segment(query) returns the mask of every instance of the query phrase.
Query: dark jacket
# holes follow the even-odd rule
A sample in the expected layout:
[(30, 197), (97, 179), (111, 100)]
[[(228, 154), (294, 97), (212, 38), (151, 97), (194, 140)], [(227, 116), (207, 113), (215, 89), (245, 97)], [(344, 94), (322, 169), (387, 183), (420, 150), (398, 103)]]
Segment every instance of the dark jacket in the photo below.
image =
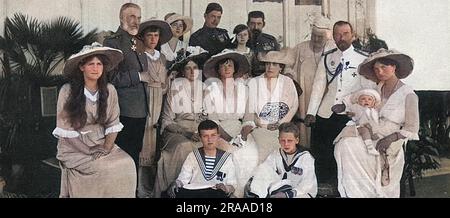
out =
[(223, 49), (227, 48), (231, 48), (231, 40), (228, 34), (227, 30), (219, 28), (210, 28), (205, 26), (191, 35), (189, 42), (189, 46), (199, 46), (208, 51), (210, 55), (214, 55), (220, 53)]
[(115, 48), (120, 50), (123, 52), (124, 58), (122, 62), (111, 72), (110, 80), (117, 90), (120, 109), (120, 115), (123, 116), (135, 118), (143, 118), (147, 116), (148, 112), (148, 106), (147, 95), (144, 83), (139, 80), (139, 72), (147, 71), (148, 65), (145, 54), (137, 52), (134, 45), (133, 38), (130, 34), (119, 27), (117, 32), (108, 37), (104, 41), (104, 46)]
[(255, 77), (261, 75), (265, 70), (265, 65), (258, 60), (258, 55), (263, 52), (264, 53), (270, 51), (279, 51), (280, 49), (280, 44), (279, 44), (274, 36), (264, 33), (260, 33), (256, 38), (252, 38), (247, 42), (247, 46), (254, 52), (253, 60), (251, 61), (252, 67), (252, 77)]

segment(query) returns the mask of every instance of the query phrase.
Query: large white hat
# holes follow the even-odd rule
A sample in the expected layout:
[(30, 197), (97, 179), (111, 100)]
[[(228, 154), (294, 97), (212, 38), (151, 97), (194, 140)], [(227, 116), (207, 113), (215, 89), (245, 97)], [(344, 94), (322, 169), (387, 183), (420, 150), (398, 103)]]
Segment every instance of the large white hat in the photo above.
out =
[(289, 66), (293, 65), (294, 61), (293, 55), (291, 54), (292, 52), (289, 48), (285, 48), (278, 51), (270, 51), (265, 54), (265, 55), (261, 53), (257, 56), (261, 63), (262, 62), (276, 63), (283, 64), (287, 66)]
[(176, 21), (180, 20), (183, 21), (186, 27), (185, 29), (184, 27), (183, 34), (184, 34), (192, 29), (193, 25), (193, 20), (192, 18), (187, 16), (183, 16), (179, 14), (173, 13), (175, 14), (170, 15), (165, 21), (169, 24), (171, 24)]
[(387, 50), (382, 48), (375, 52), (370, 54), (368, 58), (367, 58), (359, 65), (358, 70), (359, 74), (373, 81), (378, 82), (378, 79), (375, 74), (373, 70), (373, 66), (376, 61), (381, 58), (385, 58), (393, 60), (398, 63), (395, 74), (396, 74), (397, 78), (401, 79), (405, 78), (410, 75), (414, 67), (414, 62), (412, 58), (406, 55), (395, 50)]
[(224, 49), (222, 52), (211, 57), (205, 64), (203, 69), (203, 73), (205, 77), (206, 78), (215, 77), (219, 78), (219, 74), (216, 70), (216, 65), (222, 60), (230, 59), (234, 61), (233, 62), (239, 66), (239, 67), (236, 73), (235, 71), (233, 77), (238, 78), (242, 76), (249, 71), (249, 69), (250, 65), (245, 56), (235, 51), (228, 49)]
[(90, 45), (85, 45), (81, 51), (69, 57), (64, 66), (63, 73), (66, 76), (70, 74), (80, 72), (79, 67), (79, 63), (85, 58), (94, 55), (105, 55), (109, 59), (109, 63), (104, 63), (104, 72), (110, 71), (116, 67), (123, 59), (123, 55), (121, 50), (116, 49), (108, 47), (105, 47), (97, 42), (95, 42)]

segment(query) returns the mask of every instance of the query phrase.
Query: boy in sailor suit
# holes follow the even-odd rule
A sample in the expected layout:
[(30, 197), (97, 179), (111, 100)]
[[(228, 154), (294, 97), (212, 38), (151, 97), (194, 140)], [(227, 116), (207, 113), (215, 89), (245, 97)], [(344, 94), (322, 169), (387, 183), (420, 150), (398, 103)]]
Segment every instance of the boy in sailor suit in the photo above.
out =
[(293, 123), (284, 123), (279, 126), (279, 138), (280, 148), (271, 153), (267, 158), (257, 169), (250, 185), (250, 192), (260, 197), (279, 198), (307, 198), (316, 196), (318, 189), (314, 165), (314, 159), (310, 153), (297, 145), (299, 142), (299, 128)]
[(167, 191), (168, 197), (187, 198), (225, 198), (230, 196), (234, 191), (237, 183), (234, 164), (230, 153), (224, 151), (217, 148), (218, 139), (220, 138), (218, 131), (218, 126), (214, 121), (206, 120), (200, 123), (198, 127), (199, 135), (203, 146), (190, 153), (184, 163), (181, 171), (175, 182), (173, 182)]

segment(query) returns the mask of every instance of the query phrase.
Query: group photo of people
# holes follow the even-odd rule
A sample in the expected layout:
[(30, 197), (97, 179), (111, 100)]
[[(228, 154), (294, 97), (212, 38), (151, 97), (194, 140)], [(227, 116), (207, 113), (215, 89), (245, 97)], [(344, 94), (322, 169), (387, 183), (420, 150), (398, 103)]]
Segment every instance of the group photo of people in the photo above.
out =
[[(224, 9), (220, 3), (210, 1), (204, 9), (202, 27), (194, 30), (194, 18), (173, 12), (160, 18), (143, 19), (142, 8), (138, 3), (126, 3), (116, 9), (120, 24), (116, 30), (93, 43), (83, 45), (81, 50), (66, 59), (61, 73), (66, 82), (58, 91), (56, 111), (56, 125), (51, 133), (57, 140), (55, 155), (60, 173), (59, 198), (307, 198), (330, 197), (353, 198), (400, 198), (401, 181), (405, 168), (405, 147), (408, 141), (419, 140), (420, 121), (419, 110), (419, 98), (413, 87), (403, 80), (414, 72), (415, 57), (382, 44), (369, 51), (356, 46), (357, 37), (354, 23), (344, 20), (333, 21), (324, 14), (316, 14), (312, 19), (309, 38), (294, 46), (283, 46), (278, 37), (265, 32), (266, 12), (258, 10), (248, 11), (247, 20), (236, 20), (232, 33), (219, 27)], [(326, 195), (320, 190), (328, 185), (333, 194)]]

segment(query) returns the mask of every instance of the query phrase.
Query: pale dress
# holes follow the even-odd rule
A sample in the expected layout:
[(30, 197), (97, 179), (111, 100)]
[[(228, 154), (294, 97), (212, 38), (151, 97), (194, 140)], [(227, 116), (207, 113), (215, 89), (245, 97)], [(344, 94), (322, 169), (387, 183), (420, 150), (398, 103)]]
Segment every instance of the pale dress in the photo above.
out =
[(263, 162), (271, 152), (279, 147), (278, 138), (278, 129), (272, 131), (267, 129), (268, 124), (280, 124), (291, 121), (298, 109), (298, 96), (293, 81), (288, 77), (280, 74), (277, 78), (271, 80), (274, 87), (270, 92), (267, 86), (267, 80), (264, 76), (265, 74), (251, 79), (248, 84), (249, 90), (249, 96), (247, 112), (244, 119), (244, 125), (253, 125), (257, 127), (248, 135), (247, 144), (255, 143), (258, 151), (257, 155), (258, 163)]
[[(198, 124), (206, 118), (203, 112), (202, 102), (203, 88), (201, 81), (196, 81), (194, 85), (184, 78), (177, 78), (173, 82), (166, 99), (161, 116), (162, 126), (161, 125), (162, 137), (162, 147), (160, 159), (158, 161), (157, 172), (154, 189), (154, 197), (160, 197), (162, 192), (167, 190), (169, 186), (178, 176), (181, 170), (183, 163), (190, 152), (195, 149), (201, 146), (201, 143), (195, 142), (181, 134), (168, 131), (166, 127), (171, 124), (176, 124), (188, 131), (193, 133), (197, 131)], [(194, 93), (191, 95), (191, 86), (193, 86)]]
[(105, 141), (105, 136), (112, 133), (120, 132), (123, 126), (119, 121), (119, 109), (117, 93), (114, 87), (108, 83), (108, 88), (109, 94), (107, 102), (107, 114), (105, 127), (94, 123), (97, 112), (97, 102), (98, 94), (93, 95), (85, 88), (87, 118), (86, 125), (76, 132), (69, 122), (64, 106), (68, 98), (70, 92), (70, 88), (69, 84), (65, 84), (61, 89), (59, 94), (57, 106), (57, 123), (53, 135), (58, 138), (57, 154), (57, 158), (60, 162), (61, 170), (61, 188), (60, 197), (69, 197), (73, 198), (92, 197), (96, 198), (105, 197), (135, 197), (136, 185), (136, 171), (133, 159), (125, 152), (116, 145), (114, 145), (110, 153), (95, 160), (93, 159), (93, 155)]
[[(399, 128), (391, 133), (397, 132), (407, 138), (393, 142), (387, 150), (390, 175), (390, 183), (386, 186), (381, 186), (381, 165), (380, 156), (375, 156), (368, 153), (361, 137), (346, 136), (339, 139), (335, 147), (334, 154), (336, 159), (338, 171), (338, 189), (341, 197), (352, 197), (356, 198), (377, 197), (400, 197), (400, 181), (402, 174), (405, 161), (402, 146), (408, 140), (418, 140), (419, 121), (418, 102), (418, 98), (413, 89), (407, 85), (403, 85), (390, 96), (388, 100), (383, 98), (380, 111), (380, 119), (389, 121), (397, 124)], [(381, 91), (382, 83), (378, 85), (378, 91)]]
[[(239, 137), (242, 126), (242, 120), (246, 111), (247, 95), (248, 90), (243, 80), (235, 80), (233, 84), (224, 91), (224, 88), (222, 82), (216, 78), (216, 80), (209, 80), (210, 83), (205, 90), (204, 101), (204, 106), (208, 115), (208, 119), (215, 121), (220, 126), (233, 138)], [(235, 187), (234, 197), (243, 197), (244, 193), (244, 187), (249, 178), (252, 171), (257, 165), (257, 155), (249, 155), (257, 152), (255, 144), (247, 144), (244, 146), (239, 147), (221, 139), (220, 140), (218, 147), (228, 152), (232, 153), (232, 156), (236, 171), (237, 183)]]

